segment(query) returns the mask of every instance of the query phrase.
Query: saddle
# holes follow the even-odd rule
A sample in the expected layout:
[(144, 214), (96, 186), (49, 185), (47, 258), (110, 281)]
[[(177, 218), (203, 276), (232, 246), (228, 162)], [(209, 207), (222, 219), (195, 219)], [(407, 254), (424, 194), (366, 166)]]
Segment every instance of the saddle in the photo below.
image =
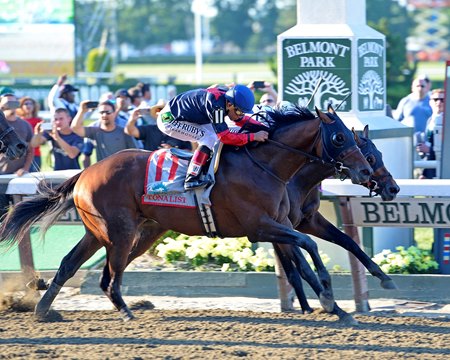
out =
[(190, 152), (175, 148), (165, 149), (160, 149), (152, 152), (148, 159), (144, 185), (144, 193), (141, 198), (142, 204), (157, 206), (161, 206), (185, 208), (197, 208), (201, 217), (206, 235), (212, 237), (219, 236), (217, 232), (211, 208), (210, 194), (215, 183), (214, 175), (218, 168), (220, 156), (223, 144), (219, 142), (214, 149), (213, 156), (209, 163), (206, 175), (212, 180), (210, 185), (205, 188), (189, 191), (185, 191), (184, 184), (188, 166), (193, 154)]

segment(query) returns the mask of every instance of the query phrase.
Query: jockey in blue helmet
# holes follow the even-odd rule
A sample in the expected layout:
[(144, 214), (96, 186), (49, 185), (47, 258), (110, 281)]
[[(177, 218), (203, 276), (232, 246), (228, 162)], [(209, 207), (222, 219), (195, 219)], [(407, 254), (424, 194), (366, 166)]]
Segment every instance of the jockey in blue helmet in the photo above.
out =
[[(186, 190), (204, 187), (210, 184), (209, 179), (202, 179), (202, 171), (210, 156), (215, 143), (219, 140), (225, 144), (241, 146), (253, 141), (264, 142), (268, 137), (267, 128), (263, 125), (245, 114), (251, 114), (255, 99), (253, 93), (249, 88), (243, 85), (236, 85), (230, 88), (226, 87), (211, 87), (207, 89), (200, 89), (192, 90), (182, 93), (171, 99), (158, 115), (157, 122), (158, 128), (164, 133), (180, 140), (197, 142), (198, 146), (189, 165), (184, 186)], [(231, 131), (225, 121), (226, 116), (240, 128), (249, 123), (256, 125), (258, 131), (253, 133), (239, 133)]]

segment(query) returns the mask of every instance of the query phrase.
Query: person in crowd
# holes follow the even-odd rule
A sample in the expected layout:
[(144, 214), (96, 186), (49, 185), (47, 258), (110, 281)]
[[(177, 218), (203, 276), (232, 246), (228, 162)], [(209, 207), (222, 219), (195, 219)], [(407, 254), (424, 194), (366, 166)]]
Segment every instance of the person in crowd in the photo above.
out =
[(125, 127), (129, 117), (129, 110), (131, 106), (131, 97), (126, 89), (120, 89), (115, 92), (116, 115), (115, 113), (116, 119), (116, 124), (122, 127)]
[(132, 87), (127, 90), (127, 91), (130, 97), (131, 107), (130, 105), (129, 111), (130, 111), (140, 106), (143, 99), (143, 95), (141, 89), (137, 87)]
[(142, 103), (143, 101), (146, 105), (151, 106), (152, 95), (150, 87), (150, 84), (141, 82), (136, 83), (136, 87), (140, 89), (142, 93)]
[(115, 104), (110, 101), (106, 101), (99, 104), (98, 111), (100, 118), (100, 127), (83, 126), (83, 121), (86, 114), (89, 110), (87, 106), (88, 101), (82, 101), (80, 104), (80, 108), (71, 125), (72, 130), (81, 137), (86, 137), (95, 140), (96, 146), (97, 161), (100, 161), (109, 156), (121, 150), (132, 148), (137, 148), (137, 143), (132, 137), (124, 133), (123, 127), (118, 126), (115, 121), (116, 111)]
[(424, 132), (427, 120), (431, 116), (432, 112), (430, 105), (430, 101), (428, 93), (428, 83), (423, 79), (415, 78), (412, 83), (412, 92), (407, 96), (401, 99), (396, 109), (393, 114), (394, 118), (395, 119), (402, 122), (405, 126), (413, 127), (416, 133)]
[[(246, 85), (236, 85), (230, 88), (226, 87), (211, 87), (207, 89), (195, 89), (180, 94), (173, 98), (169, 102), (159, 113), (157, 119), (157, 125), (163, 133), (180, 140), (197, 142), (198, 146), (189, 165), (185, 182), (185, 189), (187, 190), (204, 187), (210, 183), (209, 179), (201, 179), (202, 171), (210, 156), (214, 145), (218, 140), (226, 144), (241, 146), (253, 141), (264, 142), (268, 137), (268, 133), (260, 123), (244, 114), (251, 113), (255, 102), (253, 93)], [(231, 121), (242, 127), (250, 122), (261, 130), (251, 133), (232, 133), (224, 120), (227, 115)]]
[[(19, 117), (26, 121), (31, 125), (32, 129), (35, 129), (36, 125), (43, 121), (38, 115), (39, 109), (39, 105), (37, 101), (30, 97), (26, 96), (19, 99), (19, 107), (16, 112)], [(36, 146), (34, 149), (34, 156), (29, 172), (39, 172), (41, 167), (41, 155), (40, 146)]]
[[(0, 110), (3, 112), (8, 123), (22, 140), (28, 144), (30, 143), (33, 133), (31, 126), (28, 122), (20, 118), (16, 115), (16, 111), (19, 106), (19, 102), (14, 94), (12, 90), (0, 96)], [(33, 159), (34, 153), (32, 147), (28, 146), (27, 153), (22, 157), (11, 161), (4, 153), (0, 153), (0, 174), (15, 174), (18, 176), (22, 176), (29, 171)], [(12, 199), (11, 195), (4, 194), (0, 194), (0, 216), (5, 214), (12, 203)]]
[(79, 161), (78, 161), (83, 144), (83, 139), (72, 131), (70, 124), (72, 120), (70, 114), (66, 108), (60, 108), (55, 110), (54, 118), (52, 124), (52, 130), (48, 131), (42, 129), (42, 123), (39, 123), (34, 129), (34, 135), (31, 141), (31, 146), (36, 147), (42, 145), (48, 141), (51, 145), (51, 151), (53, 158), (53, 166), (54, 170), (80, 169)]
[(172, 147), (176, 147), (182, 149), (189, 150), (193, 149), (189, 141), (183, 141), (167, 136), (161, 132), (156, 124), (156, 122), (151, 124), (141, 125), (136, 124), (139, 117), (147, 114), (153, 118), (156, 118), (159, 113), (167, 103), (164, 101), (160, 101), (155, 105), (148, 109), (143, 103), (136, 109), (132, 111), (125, 128), (125, 133), (132, 136), (136, 139), (143, 141), (143, 148), (146, 150), (153, 151), (163, 147), (165, 148)]
[[(434, 147), (437, 139), (435, 139), (435, 127), (438, 126), (442, 127), (443, 123), (443, 117), (445, 97), (444, 89), (439, 88), (431, 91), (430, 101), (430, 105), (432, 109), (432, 116), (428, 119), (425, 130), (422, 137), (425, 141), (418, 144), (417, 143), (416, 150), (420, 156), (427, 160), (436, 160), (436, 156)], [(422, 179), (433, 179), (436, 175), (436, 169), (424, 169), (419, 178)]]
[(273, 107), (276, 103), (277, 101), (278, 95), (276, 91), (271, 83), (266, 81), (253, 81), (247, 85), (252, 91), (256, 91), (257, 90), (263, 92), (263, 94), (260, 98), (259, 103), (261, 105), (265, 105)]
[(52, 116), (57, 108), (66, 108), (69, 112), (72, 119), (73, 119), (77, 112), (79, 107), (75, 100), (75, 92), (79, 92), (79, 89), (68, 83), (66, 83), (67, 79), (67, 75), (61, 75), (58, 79), (55, 85), (51, 89), (48, 95), (48, 105)]

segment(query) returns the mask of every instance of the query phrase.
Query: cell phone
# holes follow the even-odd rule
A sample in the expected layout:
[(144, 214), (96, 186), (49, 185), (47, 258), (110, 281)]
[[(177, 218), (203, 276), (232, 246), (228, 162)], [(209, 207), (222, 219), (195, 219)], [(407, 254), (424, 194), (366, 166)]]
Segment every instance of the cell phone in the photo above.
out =
[(89, 101), (86, 103), (86, 107), (90, 109), (94, 109), (98, 107), (99, 103), (98, 101)]
[(255, 81), (254, 80), (253, 85), (255, 89), (265, 88), (265, 82), (263, 81)]
[(12, 110), (16, 109), (20, 107), (20, 105), (19, 101), (13, 100), (8, 100), (3, 107), (8, 109)]
[(54, 128), (53, 127), (52, 123), (46, 122), (41, 124), (41, 129), (45, 131), (50, 131)]
[(142, 115), (149, 115), (150, 113), (150, 108), (142, 108), (140, 109), (139, 110), (139, 114)]

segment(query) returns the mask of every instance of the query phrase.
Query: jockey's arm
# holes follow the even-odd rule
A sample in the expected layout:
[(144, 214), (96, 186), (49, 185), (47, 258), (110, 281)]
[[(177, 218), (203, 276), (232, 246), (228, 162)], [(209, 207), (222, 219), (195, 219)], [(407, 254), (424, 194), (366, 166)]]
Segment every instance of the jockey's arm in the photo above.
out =
[(255, 133), (234, 133), (230, 131), (226, 124), (221, 125), (223, 126), (217, 125), (216, 129), (219, 140), (223, 143), (229, 145), (241, 146), (245, 145), (250, 142), (255, 141), (264, 142), (268, 137), (268, 132), (263, 130)]

